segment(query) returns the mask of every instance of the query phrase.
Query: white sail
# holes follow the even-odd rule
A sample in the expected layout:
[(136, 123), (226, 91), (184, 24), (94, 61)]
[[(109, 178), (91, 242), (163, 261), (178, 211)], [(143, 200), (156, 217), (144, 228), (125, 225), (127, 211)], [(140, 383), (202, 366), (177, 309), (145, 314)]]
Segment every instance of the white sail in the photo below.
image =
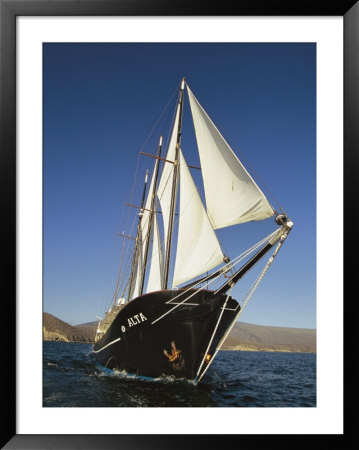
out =
[(157, 195), (160, 201), (164, 228), (164, 250), (166, 248), (168, 237), (168, 229), (170, 217), (170, 208), (172, 196), (172, 192), (174, 168), (175, 155), (176, 151), (177, 134), (179, 118), (180, 105), (178, 105), (171, 137), (170, 140), (167, 153), (165, 159), (172, 162), (165, 162), (162, 172), (157, 191)]
[(224, 257), (217, 239), (209, 220), (196, 187), (191, 176), (181, 150), (180, 152), (180, 205), (177, 248), (173, 282), (174, 286), (178, 285), (210, 270), (221, 263)]
[(214, 229), (250, 221), (267, 219), (273, 215), (273, 210), (266, 198), (220, 133), (191, 91), (187, 86), (197, 142), (200, 157), (208, 216)]
[(152, 254), (146, 292), (153, 292), (162, 289), (163, 263), (162, 249), (160, 235), (157, 218), (157, 214), (155, 212), (153, 219), (153, 235)]

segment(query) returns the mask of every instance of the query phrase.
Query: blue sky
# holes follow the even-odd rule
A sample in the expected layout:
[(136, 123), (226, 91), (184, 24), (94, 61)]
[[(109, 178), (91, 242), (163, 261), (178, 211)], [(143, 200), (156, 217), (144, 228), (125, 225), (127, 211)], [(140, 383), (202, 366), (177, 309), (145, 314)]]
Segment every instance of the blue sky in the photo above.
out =
[[(109, 303), (112, 297), (121, 248), (120, 223), (128, 208), (122, 205), (128, 201), (136, 168), (139, 163), (139, 178), (146, 167), (152, 168), (153, 161), (144, 156), (139, 157), (140, 149), (154, 154), (161, 128), (171, 119), (172, 111), (170, 107), (148, 140), (151, 130), (184, 76), (195, 95), (262, 189), (268, 188), (271, 194), (267, 197), (276, 206), (281, 205), (294, 222), (294, 228), (250, 303), (240, 317), (241, 321), (263, 325), (316, 328), (316, 49), (314, 44), (52, 44), (44, 44), (44, 149), (44, 199), (44, 310), (71, 324), (93, 321)], [(264, 222), (235, 226), (218, 234), (226, 249), (238, 248), (238, 254), (274, 229), (273, 219)], [(189, 164), (199, 164), (195, 148), (186, 97), (182, 147)], [(236, 286), (232, 296), (239, 299), (242, 295), (240, 286)]]

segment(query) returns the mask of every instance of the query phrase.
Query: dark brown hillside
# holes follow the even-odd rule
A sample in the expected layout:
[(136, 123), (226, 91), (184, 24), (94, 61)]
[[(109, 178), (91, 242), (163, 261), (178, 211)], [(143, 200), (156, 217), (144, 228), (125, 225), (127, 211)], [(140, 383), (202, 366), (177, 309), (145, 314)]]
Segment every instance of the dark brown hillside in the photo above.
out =
[(253, 350), (277, 351), (316, 352), (316, 329), (310, 329), (262, 326), (239, 322), (236, 323), (226, 340), (222, 348), (224, 349)]
[(94, 338), (95, 332), (95, 327), (91, 326), (72, 326), (50, 314), (46, 313), (43, 313), (43, 340), (49, 340), (77, 342), (92, 342)]

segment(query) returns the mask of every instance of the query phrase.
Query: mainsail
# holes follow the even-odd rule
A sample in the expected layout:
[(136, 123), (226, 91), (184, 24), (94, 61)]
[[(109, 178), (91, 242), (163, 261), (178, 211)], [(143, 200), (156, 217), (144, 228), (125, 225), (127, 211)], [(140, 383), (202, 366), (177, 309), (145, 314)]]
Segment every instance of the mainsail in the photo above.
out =
[(225, 140), (193, 94), (187, 85), (188, 92), (201, 164), (207, 210), (208, 215), (214, 229), (216, 229), (250, 221), (267, 219), (275, 213), (266, 198)]

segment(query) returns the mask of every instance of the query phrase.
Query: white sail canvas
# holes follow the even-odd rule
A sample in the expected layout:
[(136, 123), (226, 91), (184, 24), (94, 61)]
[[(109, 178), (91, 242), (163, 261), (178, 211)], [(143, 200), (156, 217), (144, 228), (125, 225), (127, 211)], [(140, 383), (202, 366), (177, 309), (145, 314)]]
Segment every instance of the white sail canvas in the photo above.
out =
[(168, 238), (168, 226), (170, 218), (170, 209), (172, 192), (174, 167), (173, 163), (175, 160), (176, 147), (178, 124), (179, 121), (180, 105), (178, 105), (177, 109), (173, 128), (172, 133), (169, 144), (167, 154), (165, 159), (172, 162), (165, 162), (164, 165), (158, 187), (157, 194), (159, 201), (160, 201), (162, 214), (164, 229), (164, 248), (165, 250)]
[(195, 97), (187, 85), (188, 92), (201, 164), (208, 216), (214, 229), (216, 229), (250, 221), (267, 219), (273, 215), (273, 210), (266, 198), (244, 167)]
[(146, 292), (151, 292), (156, 291), (162, 289), (163, 262), (162, 249), (160, 234), (158, 224), (157, 215), (155, 212), (153, 219), (153, 234), (152, 255), (150, 264), (150, 268)]
[(174, 287), (184, 282), (208, 271), (220, 264), (223, 260), (224, 256), (221, 250), (219, 243), (211, 225), (200, 197), (192, 178), (185, 160), (180, 150), (180, 205), (176, 259), (173, 282)]

